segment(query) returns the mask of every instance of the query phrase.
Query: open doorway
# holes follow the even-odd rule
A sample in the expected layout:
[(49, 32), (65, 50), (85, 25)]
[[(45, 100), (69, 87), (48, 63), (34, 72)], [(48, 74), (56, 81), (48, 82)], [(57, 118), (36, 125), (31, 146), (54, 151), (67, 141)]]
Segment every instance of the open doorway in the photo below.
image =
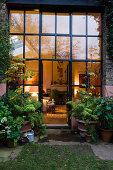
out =
[(68, 88), (69, 80), (69, 62), (67, 61), (42, 61), (42, 76), (43, 74), (42, 81), (43, 79), (42, 84), (43, 93), (42, 102), (43, 104), (42, 111), (44, 114), (46, 118), (45, 120), (45, 124), (51, 124), (56, 125), (54, 124), (59, 124), (63, 125), (68, 123), (68, 119), (66, 103), (68, 100), (68, 96), (69, 86)]

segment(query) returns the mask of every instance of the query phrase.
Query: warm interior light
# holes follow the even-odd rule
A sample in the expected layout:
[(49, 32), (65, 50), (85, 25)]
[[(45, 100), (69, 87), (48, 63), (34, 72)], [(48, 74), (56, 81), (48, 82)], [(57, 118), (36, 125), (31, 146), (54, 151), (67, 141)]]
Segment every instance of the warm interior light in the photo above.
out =
[(78, 89), (74, 89), (74, 96), (76, 96)]
[(75, 85), (79, 85), (79, 78), (76, 76), (74, 79), (74, 83)]
[(25, 86), (25, 91), (27, 92), (28, 90), (29, 94), (30, 92), (32, 97), (37, 99), (38, 101), (38, 87), (36, 86)]
[(34, 9), (34, 11), (39, 11), (39, 9)]

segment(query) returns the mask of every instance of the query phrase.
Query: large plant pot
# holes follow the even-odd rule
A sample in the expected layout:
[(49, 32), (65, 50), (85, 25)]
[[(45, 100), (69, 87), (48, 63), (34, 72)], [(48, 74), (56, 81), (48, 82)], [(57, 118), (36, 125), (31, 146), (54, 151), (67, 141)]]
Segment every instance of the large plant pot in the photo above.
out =
[(28, 122), (22, 126), (20, 130), (20, 131), (24, 133), (25, 132), (30, 131), (32, 128), (30, 122)]
[[(87, 126), (85, 125), (85, 121), (81, 121), (83, 120), (76, 119), (78, 124), (78, 130), (79, 130), (81, 135), (83, 136), (81, 137), (85, 137), (85, 136), (87, 132)], [(98, 121), (89, 121), (89, 125), (94, 128), (96, 128), (98, 124)]]
[(76, 131), (78, 127), (78, 125), (77, 121), (75, 117), (74, 116), (71, 120), (71, 129), (72, 131)]
[(113, 131), (111, 130), (107, 130), (101, 129), (101, 136), (103, 141), (106, 142), (110, 142), (111, 139), (113, 135)]

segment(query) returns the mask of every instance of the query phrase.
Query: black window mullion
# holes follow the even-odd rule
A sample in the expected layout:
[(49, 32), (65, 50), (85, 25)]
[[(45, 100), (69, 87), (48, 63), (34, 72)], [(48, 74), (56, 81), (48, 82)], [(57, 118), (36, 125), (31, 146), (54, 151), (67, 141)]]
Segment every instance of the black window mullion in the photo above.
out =
[[(25, 18), (26, 20), (25, 15), (25, 9), (24, 11), (24, 28), (23, 41), (23, 59), (25, 59), (25, 25), (26, 27), (25, 22)], [(25, 83), (23, 78), (23, 94), (24, 92), (24, 84), (25, 86), (24, 82)], [(23, 68), (23, 72), (25, 75), (25, 68)], [(25, 61), (22, 62), (25, 64)]]
[(42, 27), (42, 11), (40, 11), (39, 16), (39, 101), (41, 101), (42, 96), (41, 91), (42, 93), (41, 85), (42, 87), (41, 81), (42, 83), (42, 74), (44, 73), (41, 72), (42, 70), (41, 71), (42, 67), (41, 69), (42, 64), (41, 57), (41, 41)]
[(69, 92), (70, 96), (69, 94), (69, 100), (72, 100), (72, 13), (70, 13), (70, 57), (71, 61), (69, 63)]
[(57, 44), (57, 35), (56, 37), (57, 31), (57, 13), (55, 13), (55, 58), (56, 60), (56, 56)]
[(41, 59), (41, 39), (42, 27), (42, 12), (40, 12), (39, 15), (39, 59)]
[(86, 12), (86, 90), (87, 92), (88, 84), (88, 74), (87, 70), (88, 66), (88, 60), (87, 62), (88, 58), (88, 36), (87, 38), (88, 32), (88, 14)]

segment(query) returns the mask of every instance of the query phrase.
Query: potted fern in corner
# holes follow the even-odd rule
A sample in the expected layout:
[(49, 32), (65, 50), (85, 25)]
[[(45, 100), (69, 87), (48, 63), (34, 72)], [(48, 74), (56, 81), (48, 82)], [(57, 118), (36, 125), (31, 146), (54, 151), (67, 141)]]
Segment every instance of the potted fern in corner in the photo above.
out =
[(113, 96), (109, 97), (101, 98), (98, 100), (99, 103), (96, 108), (97, 110), (97, 115), (99, 116), (99, 120), (101, 124), (100, 126), (101, 136), (104, 142), (110, 142), (111, 139), (113, 135)]

